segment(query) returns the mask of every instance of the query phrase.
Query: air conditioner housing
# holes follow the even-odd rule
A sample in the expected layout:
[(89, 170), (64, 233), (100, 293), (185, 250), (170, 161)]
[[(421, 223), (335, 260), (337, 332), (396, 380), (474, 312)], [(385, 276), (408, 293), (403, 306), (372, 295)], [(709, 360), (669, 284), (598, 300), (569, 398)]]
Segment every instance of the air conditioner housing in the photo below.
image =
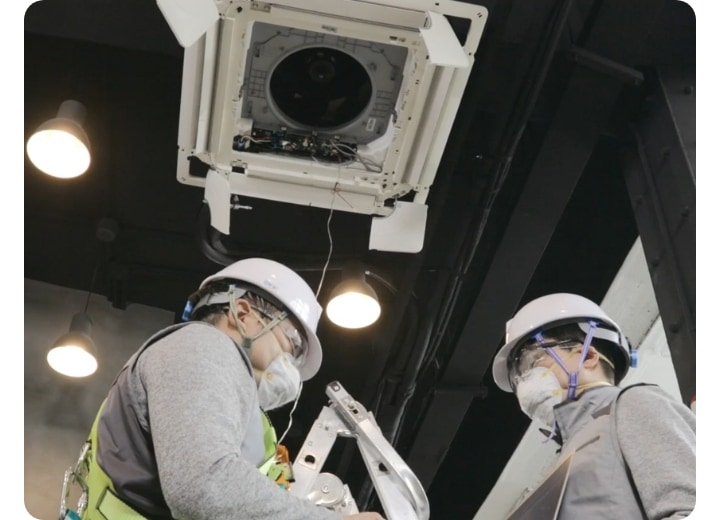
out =
[[(202, 188), (211, 213), (211, 225), (222, 233), (230, 234), (231, 195), (243, 196), (366, 214), (372, 218), (369, 249), (409, 252), (422, 250), (427, 209), (425, 204), (465, 87), (488, 13), (483, 6), (458, 2), (323, 0), (258, 2), (221, 0), (214, 2), (218, 16), (199, 38), (185, 47), (178, 141), (177, 181)], [(164, 13), (180, 42), (183, 27), (165, 9)], [(460, 20), (466, 29), (461, 43), (448, 19)]]

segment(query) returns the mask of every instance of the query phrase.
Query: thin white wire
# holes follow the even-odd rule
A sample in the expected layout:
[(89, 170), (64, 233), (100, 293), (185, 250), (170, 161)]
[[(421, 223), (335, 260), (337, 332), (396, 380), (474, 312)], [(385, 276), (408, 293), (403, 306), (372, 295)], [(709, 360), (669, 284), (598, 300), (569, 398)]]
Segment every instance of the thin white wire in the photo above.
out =
[[(330, 228), (330, 224), (333, 213), (334, 207), (335, 198), (338, 193), (338, 184), (336, 181), (333, 191), (333, 196), (331, 200), (330, 208), (330, 212), (327, 221), (326, 226), (329, 242), (329, 250), (327, 258), (324, 266), (322, 272), (320, 281), (315, 295), (316, 299), (319, 297), (320, 291), (322, 287), (325, 276), (331, 257), (333, 249), (333, 243), (332, 234)], [(338, 178), (339, 176), (339, 170), (338, 172)]]
[(290, 429), (292, 425), (293, 414), (297, 406), (302, 390), (303, 384), (301, 380), (297, 396), (295, 400), (292, 408), (290, 411), (288, 424), (286, 428), (281, 436), (277, 442), (278, 445), (280, 445)]
[[(338, 192), (338, 183), (336, 182), (333, 192), (333, 196), (331, 200), (330, 211), (326, 225), (329, 241), (329, 251), (322, 273), (318, 288), (315, 297), (318, 298), (332, 253), (333, 249), (333, 244), (332, 235), (330, 229), (330, 224), (333, 213), (335, 198)], [(279, 439), (277, 444), (281, 444), (286, 435), (290, 429), (292, 424), (293, 414), (297, 406), (302, 389), (302, 380), (301, 382), (299, 391), (289, 415), (289, 419), (287, 427)], [(338, 179), (339, 177), (339, 167), (338, 169)]]

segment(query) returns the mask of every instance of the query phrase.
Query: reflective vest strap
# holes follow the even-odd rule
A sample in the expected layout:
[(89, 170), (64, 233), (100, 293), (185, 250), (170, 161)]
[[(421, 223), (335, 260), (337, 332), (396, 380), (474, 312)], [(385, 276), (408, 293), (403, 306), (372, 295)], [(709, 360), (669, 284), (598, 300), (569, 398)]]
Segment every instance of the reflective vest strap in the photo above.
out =
[[(90, 449), (87, 456), (88, 473), (87, 477), (88, 495), (88, 505), (82, 516), (82, 520), (148, 520), (119, 498), (116, 494), (111, 480), (98, 464), (95, 455), (95, 450), (97, 446), (97, 427), (105, 402), (103, 402), (97, 414), (89, 435)], [(275, 430), (266, 414), (262, 411), (263, 437), (265, 450), (264, 454), (265, 462), (259, 468), (262, 473), (269, 476), (278, 465), (277, 457), (277, 436)], [(276, 475), (271, 475), (272, 480), (276, 480)]]
[(97, 447), (97, 428), (100, 416), (104, 408), (105, 402), (104, 400), (97, 414), (90, 432), (89, 439), (91, 446), (87, 457), (88, 471), (87, 479), (88, 493), (88, 505), (82, 516), (82, 520), (146, 520), (146, 518), (134, 510), (116, 495), (111, 480), (98, 464), (95, 455), (95, 451)]
[(282, 445), (278, 445), (276, 433), (265, 412), (261, 411), (264, 433), (265, 455), (265, 461), (259, 468), (260, 472), (268, 477), (280, 487), (284, 489), (288, 490), (293, 480), (293, 474), (288, 452), (286, 447)]
[(105, 488), (97, 506), (97, 510), (103, 515), (103, 518), (110, 520), (145, 520), (145, 518), (116, 496), (110, 488)]
[(266, 413), (262, 411), (263, 434), (265, 450), (265, 458), (267, 458), (274, 455), (276, 451), (277, 447), (277, 437), (276, 432), (269, 419)]
[(277, 436), (275, 430), (270, 421), (267, 415), (264, 411), (261, 411), (261, 415), (263, 428), (264, 452), (264, 459), (265, 461), (259, 468), (263, 474), (267, 475), (272, 466), (276, 463), (275, 458), (277, 450)]

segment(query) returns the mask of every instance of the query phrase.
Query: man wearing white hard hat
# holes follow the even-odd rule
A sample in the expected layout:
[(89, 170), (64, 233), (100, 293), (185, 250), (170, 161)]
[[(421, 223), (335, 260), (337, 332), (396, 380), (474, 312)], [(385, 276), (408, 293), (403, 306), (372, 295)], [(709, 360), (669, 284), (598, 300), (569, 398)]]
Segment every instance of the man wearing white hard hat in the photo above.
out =
[[(99, 412), (89, 438), (87, 453), (78, 464), (87, 474), (88, 501), (81, 520), (141, 520), (146, 519), (223, 520), (250, 520), (254, 519), (295, 520), (329, 519), (382, 520), (380, 514), (369, 512), (345, 516), (287, 493), (287, 462), (278, 451), (278, 440), (265, 412), (297, 400), (303, 382), (315, 376), (321, 364), (322, 352), (316, 332), (322, 309), (309, 285), (296, 273), (281, 263), (261, 258), (250, 258), (233, 263), (203, 281), (190, 297), (184, 313), (185, 322), (161, 330), (145, 342), (120, 371)], [(70, 510), (65, 518), (74, 518)]]
[[(564, 493), (559, 500), (557, 518), (564, 520), (581, 518), (617, 520), (672, 519), (685, 518), (694, 509), (696, 494), (695, 469), (695, 416), (690, 409), (655, 385), (639, 384), (623, 388), (619, 385), (637, 358), (620, 328), (597, 304), (581, 296), (565, 292), (539, 297), (525, 305), (508, 321), (505, 343), (495, 356), (492, 369), (495, 382), (503, 391), (515, 393), (524, 414), (548, 427), (549, 435), (560, 445), (558, 470), (568, 471)], [(540, 503), (543, 497), (539, 491), (538, 496), (525, 498), (532, 503)]]

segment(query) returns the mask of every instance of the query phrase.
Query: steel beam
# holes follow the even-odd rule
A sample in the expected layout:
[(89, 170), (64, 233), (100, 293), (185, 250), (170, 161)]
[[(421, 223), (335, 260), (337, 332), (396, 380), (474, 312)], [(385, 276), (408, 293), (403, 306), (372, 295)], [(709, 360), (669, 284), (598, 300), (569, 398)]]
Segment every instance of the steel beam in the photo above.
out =
[(635, 146), (629, 149), (625, 157), (625, 177), (659, 309), (683, 399), (688, 405), (696, 392), (696, 207), (695, 156), (695, 76), (675, 77), (667, 82), (659, 71), (649, 81), (640, 117), (630, 125)]

